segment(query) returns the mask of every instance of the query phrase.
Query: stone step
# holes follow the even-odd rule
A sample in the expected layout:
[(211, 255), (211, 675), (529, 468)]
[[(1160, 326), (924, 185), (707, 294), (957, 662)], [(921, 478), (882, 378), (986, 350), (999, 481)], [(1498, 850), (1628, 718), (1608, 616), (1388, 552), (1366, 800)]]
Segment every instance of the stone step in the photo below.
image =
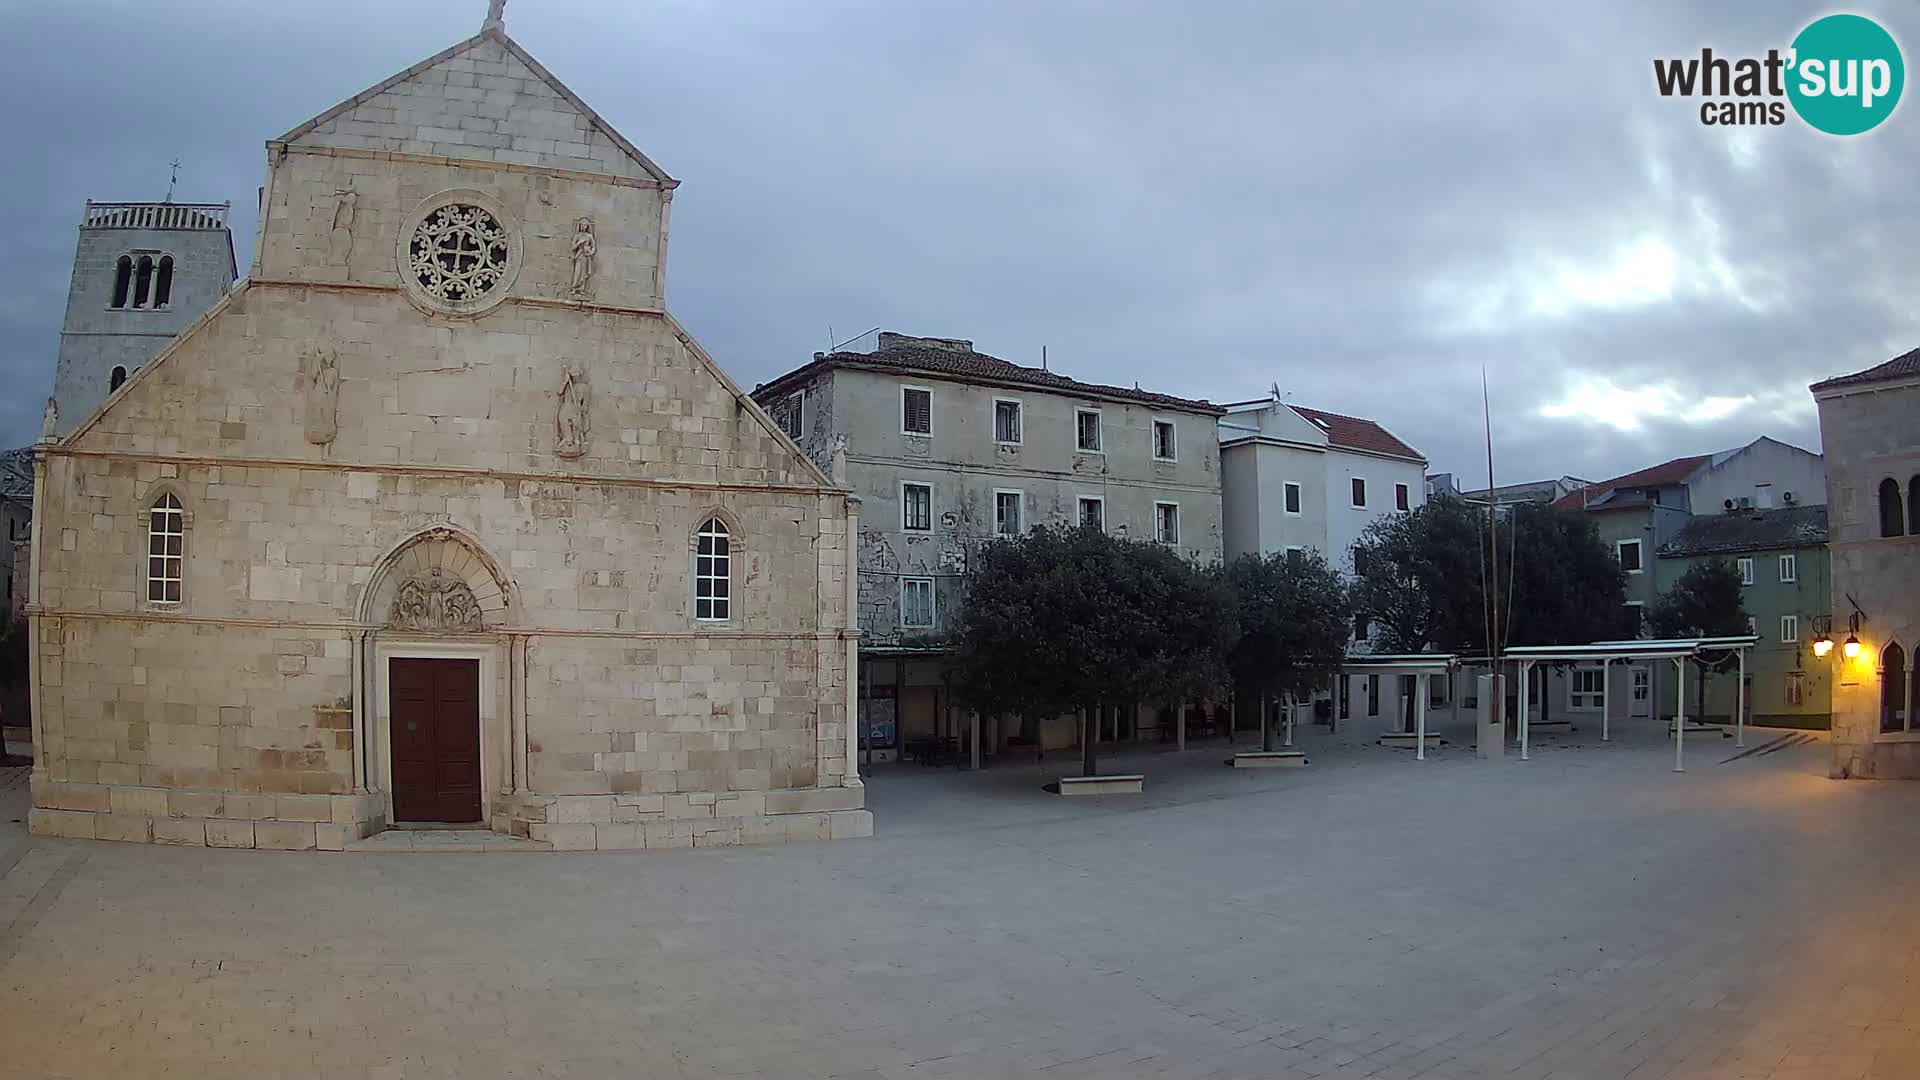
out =
[(347, 844), (345, 850), (351, 852), (394, 853), (460, 852), (471, 853), (502, 853), (552, 851), (552, 844), (512, 836), (482, 829), (390, 829)]

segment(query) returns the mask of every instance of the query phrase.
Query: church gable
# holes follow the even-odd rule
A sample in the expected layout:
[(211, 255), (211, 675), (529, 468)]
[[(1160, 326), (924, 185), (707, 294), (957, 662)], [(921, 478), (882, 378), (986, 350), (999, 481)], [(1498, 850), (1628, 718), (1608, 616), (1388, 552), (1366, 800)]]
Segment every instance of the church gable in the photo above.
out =
[(317, 146), (395, 152), (546, 167), (653, 181), (669, 187), (677, 183), (623, 137), (502, 31), (490, 28), (321, 114), (275, 141), (294, 146)]

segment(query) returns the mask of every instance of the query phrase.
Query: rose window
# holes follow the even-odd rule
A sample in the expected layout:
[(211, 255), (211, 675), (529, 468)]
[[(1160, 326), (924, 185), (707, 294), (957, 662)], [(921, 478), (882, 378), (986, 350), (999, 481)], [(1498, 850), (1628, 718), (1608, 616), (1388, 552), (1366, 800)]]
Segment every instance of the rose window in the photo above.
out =
[(511, 247), (507, 230), (486, 210), (473, 205), (451, 204), (429, 213), (415, 229), (409, 245), (408, 272), (430, 298), (451, 305), (468, 304), (488, 295), (508, 274)]

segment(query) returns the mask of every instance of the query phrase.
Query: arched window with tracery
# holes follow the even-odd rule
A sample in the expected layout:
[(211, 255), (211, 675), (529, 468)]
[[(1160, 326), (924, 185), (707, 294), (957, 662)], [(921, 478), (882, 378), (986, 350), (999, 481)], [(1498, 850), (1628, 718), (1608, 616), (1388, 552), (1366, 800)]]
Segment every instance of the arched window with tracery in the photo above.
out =
[(726, 524), (719, 517), (710, 517), (700, 527), (695, 537), (694, 562), (694, 614), (697, 621), (718, 622), (730, 619), (730, 602), (731, 536)]
[(1898, 537), (1903, 535), (1904, 517), (1900, 484), (1892, 478), (1884, 478), (1879, 486), (1878, 495), (1881, 537)]
[(1881, 660), (1881, 732), (1899, 732), (1911, 729), (1906, 700), (1907, 688), (1904, 652), (1898, 642), (1890, 642), (1883, 650)]
[(111, 301), (111, 308), (122, 309), (128, 305), (131, 294), (134, 265), (131, 255), (121, 255), (117, 261), (115, 279)]
[(149, 546), (146, 576), (148, 602), (156, 604), (179, 604), (182, 598), (184, 523), (184, 510), (178, 498), (171, 493), (164, 493), (150, 507), (148, 536)]

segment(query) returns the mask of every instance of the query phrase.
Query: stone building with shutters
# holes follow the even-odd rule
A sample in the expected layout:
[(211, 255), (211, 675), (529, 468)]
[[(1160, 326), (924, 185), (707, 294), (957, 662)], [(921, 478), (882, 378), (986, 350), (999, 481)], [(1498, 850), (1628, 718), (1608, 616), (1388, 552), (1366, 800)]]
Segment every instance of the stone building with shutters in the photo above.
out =
[(856, 655), (848, 540), (857, 530), (858, 502), (806, 458), (665, 310), (663, 287), (673, 181), (506, 35), (496, 6), (481, 32), (271, 140), (250, 275), (87, 415), (48, 426), (36, 452), (31, 598), (35, 834), (232, 847), (342, 849), (410, 823), (464, 824), (559, 848), (684, 847), (867, 835), (872, 827), (847, 747)]

